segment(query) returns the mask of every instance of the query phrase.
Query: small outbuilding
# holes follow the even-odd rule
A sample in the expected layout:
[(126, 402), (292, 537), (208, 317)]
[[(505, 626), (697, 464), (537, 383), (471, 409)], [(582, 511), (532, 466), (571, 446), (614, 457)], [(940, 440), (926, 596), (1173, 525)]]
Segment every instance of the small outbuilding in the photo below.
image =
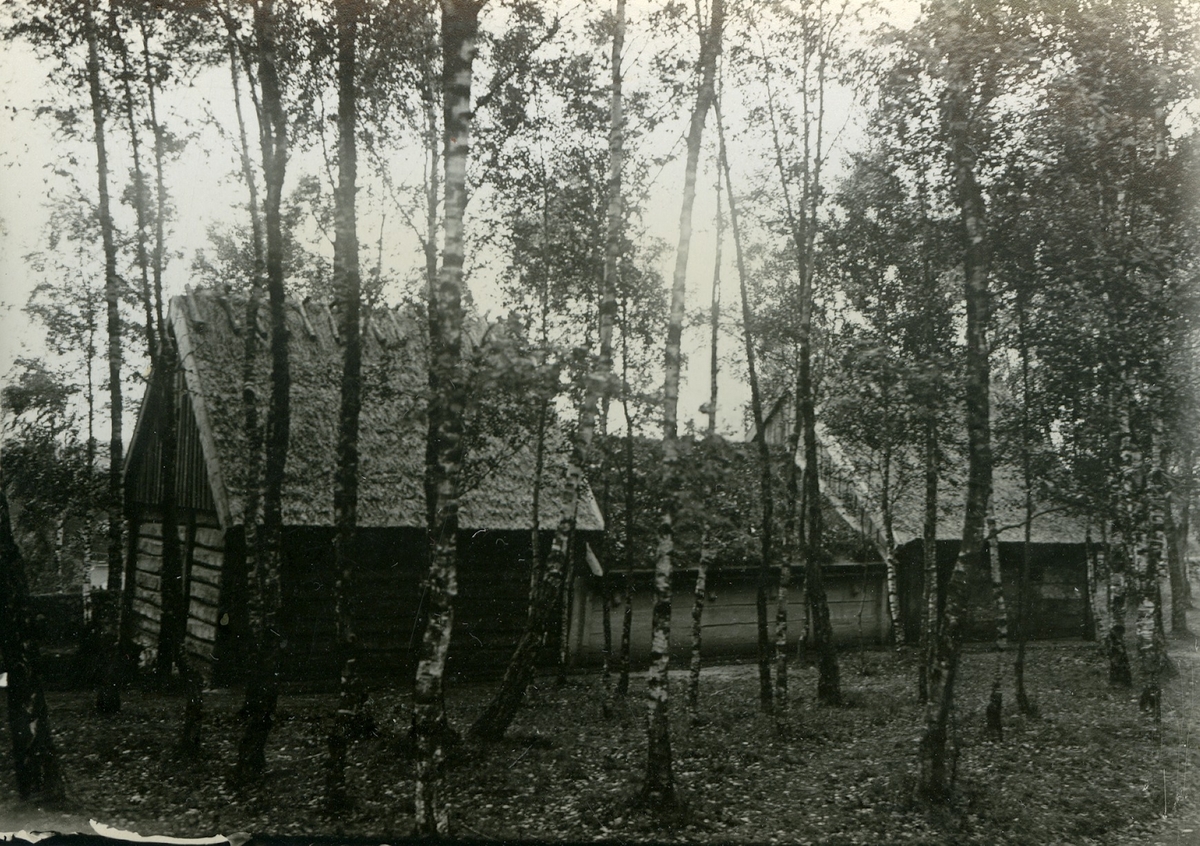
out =
[[(1025, 543), (1026, 505), (1025, 487), (1018, 467), (999, 461), (993, 467), (990, 515), (995, 521), (1006, 615), (1011, 638), (1015, 633), (1020, 568), (1027, 550), (1029, 558), (1029, 608), (1025, 618), (1027, 635), (1033, 638), (1088, 637), (1093, 625), (1091, 595), (1094, 590), (1088, 564), (1087, 519), (1069, 506), (1033, 496), (1028, 549)], [(919, 638), (924, 585), (924, 478), (920, 458), (910, 450), (896, 450), (889, 473), (892, 530), (896, 548), (899, 603), (904, 636), (911, 643)], [(868, 450), (853, 450), (818, 423), (819, 470), (823, 495), (863, 533), (883, 559), (887, 546), (883, 529), (881, 460)], [(960, 547), (965, 507), (965, 456), (947, 444), (939, 474), (936, 540), (941, 602)], [(969, 640), (992, 640), (997, 634), (997, 606), (986, 560), (968, 569), (968, 609), (964, 633)], [(790, 404), (785, 397), (774, 409), (764, 429), (779, 438), (790, 428)]]
[[(701, 631), (703, 655), (717, 659), (746, 659), (756, 656), (758, 640), (757, 595), (761, 574), (761, 495), (756, 446), (717, 439), (708, 442), (688, 437), (680, 440), (685, 465), (720, 464), (707, 481), (687, 473), (682, 494), (686, 506), (677, 528), (672, 583), (671, 651), (674, 659), (683, 659), (691, 649), (692, 613), (698, 560), (708, 537), (709, 560)], [(848, 649), (882, 644), (889, 629), (883, 562), (868, 542), (858, 514), (844, 509), (836, 499), (827, 495), (822, 499), (826, 558), (821, 569), (835, 642)], [(604, 596), (609, 597), (611, 626), (619, 643), (624, 613), (625, 564), (616, 548), (623, 540), (623, 512), (610, 514), (608, 571), (603, 577), (584, 571), (577, 576), (570, 648), (575, 663), (595, 665), (602, 660), (604, 644)], [(633, 565), (629, 574), (632, 584), (630, 657), (635, 666), (646, 664), (649, 654), (653, 598), (655, 503), (637, 503), (634, 518), (637, 525)], [(788, 593), (789, 644), (795, 649), (808, 621), (803, 568), (794, 573)], [(637, 463), (643, 476), (634, 487), (641, 489), (657, 486), (657, 466), (661, 460), (659, 442), (639, 438)], [(775, 531), (777, 554), (782, 552), (783, 503), (787, 454), (783, 444), (770, 443), (777, 460)], [(779, 562), (766, 573), (771, 643), (778, 604)], [(618, 509), (624, 495), (617, 481), (610, 499)], [(723, 539), (716, 537), (723, 517), (726, 522)], [(727, 506), (735, 513), (722, 515)]]
[[(171, 300), (168, 320), (181, 361), (176, 373), (152, 373), (125, 464), (130, 543), (126, 572), (144, 661), (151, 660), (157, 647), (162, 595), (161, 429), (167, 413), (178, 420), (177, 496), (188, 614), (185, 648), (215, 683), (237, 681), (245, 671), (248, 587), (245, 542), (250, 462), (243, 422), (243, 366), (246, 332), (258, 333), (258, 350), (251, 387), (258, 399), (260, 419), (265, 419), (269, 376), (265, 307), (258, 326), (245, 326), (245, 297), (204, 290)], [(425, 322), (413, 311), (379, 309), (363, 316), (363, 400), (360, 425), (357, 563), (349, 601), (363, 653), (364, 674), (407, 673), (418, 651), (428, 549), (424, 487), (427, 378)], [(334, 306), (309, 300), (289, 300), (286, 307), (290, 335), (291, 423), (283, 495), (282, 633), (286, 641), (284, 679), (322, 683), (336, 679), (332, 499), (343, 348)], [(459, 572), (450, 673), (503, 668), (526, 620), (534, 519), (535, 460), (532, 431), (521, 424), (520, 396), (485, 396), (478, 405), (488, 421), (470, 428), (460, 508)], [(547, 550), (563, 509), (565, 454), (562, 436), (554, 431), (542, 477), (538, 543)], [(593, 494), (585, 487), (577, 512), (576, 553), (582, 558), (604, 527)], [(488, 330), (477, 328), (465, 348), (478, 350)], [(171, 391), (158, 389), (168, 379)]]

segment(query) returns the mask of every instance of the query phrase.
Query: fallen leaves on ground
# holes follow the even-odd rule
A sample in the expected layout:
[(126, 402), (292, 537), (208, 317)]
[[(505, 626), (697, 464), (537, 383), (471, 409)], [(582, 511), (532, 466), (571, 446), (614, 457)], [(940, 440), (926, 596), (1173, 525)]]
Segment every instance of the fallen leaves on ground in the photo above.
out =
[[(887, 651), (842, 654), (843, 708), (814, 704), (815, 668), (792, 665), (787, 713), (774, 717), (758, 711), (755, 665), (708, 667), (702, 679), (699, 725), (692, 725), (680, 704), (685, 678), (673, 675), (672, 740), (676, 780), (687, 807), (667, 819), (654, 817), (631, 802), (645, 765), (644, 707), (639, 684), (604, 717), (604, 682), (598, 673), (572, 675), (564, 687), (539, 677), (505, 740), (484, 746), (466, 740), (451, 750), (447, 772), (452, 824), (460, 837), (488, 840), (587, 840), (849, 844), (1128, 844), (1171, 840), (1196, 815), (1200, 754), (1193, 744), (1200, 726), (1195, 645), (1182, 645), (1181, 675), (1167, 687), (1161, 725), (1138, 711), (1137, 690), (1109, 688), (1103, 659), (1093, 643), (1051, 643), (1030, 646), (1026, 684), (1039, 705), (1038, 717), (1023, 717), (1012, 704), (1010, 655), (972, 649), (964, 657), (957, 693), (958, 794), (953, 806), (930, 810), (913, 802), (917, 744), (924, 713), (915, 696), (916, 663), (912, 655)], [(91, 695), (80, 692), (52, 694), (52, 720), (68, 781), (72, 811), (145, 834), (196, 835), (245, 831), (283, 835), (316, 832), (386, 838), (407, 835), (412, 827), (412, 763), (407, 741), (411, 703), (405, 685), (371, 691), (380, 734), (352, 746), (347, 777), (356, 807), (332, 819), (322, 810), (326, 734), (336, 701), (334, 695), (296, 694), (281, 697), (268, 748), (269, 775), (259, 785), (240, 793), (227, 784), (240, 730), (238, 691), (213, 691), (206, 698), (204, 754), (182, 761), (172, 751), (184, 708), (182, 697), (129, 691), (120, 714), (104, 718), (91, 712)], [(482, 682), (447, 690), (450, 719), (463, 732), (495, 687)], [(997, 659), (1006, 673), (1004, 739), (996, 742), (984, 736), (984, 709)], [(0, 783), (0, 810), (17, 807), (10, 773)]]

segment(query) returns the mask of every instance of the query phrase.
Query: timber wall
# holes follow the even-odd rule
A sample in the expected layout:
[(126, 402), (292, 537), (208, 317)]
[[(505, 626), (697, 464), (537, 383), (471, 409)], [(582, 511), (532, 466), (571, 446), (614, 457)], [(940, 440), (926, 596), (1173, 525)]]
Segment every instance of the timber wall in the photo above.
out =
[[(181, 512), (178, 532), (181, 546), (183, 587), (188, 600), (188, 616), (185, 647), (189, 655), (200, 660), (202, 672), (211, 677), (220, 618), (221, 579), (224, 554), (224, 535), (213, 512)], [(153, 662), (157, 653), (161, 618), (162, 564), (163, 535), (160, 516), (153, 512), (145, 512), (135, 521), (133, 610), (136, 618), (134, 627), (135, 639), (142, 650), (140, 664), (146, 666)]]
[[(829, 564), (822, 570), (835, 641), (844, 646), (875, 646), (882, 642), (889, 628), (882, 564), (849, 562)], [(708, 573), (708, 596), (702, 616), (702, 655), (725, 659), (752, 657), (757, 654), (757, 571), (752, 569), (717, 570)], [(592, 666), (602, 662), (603, 638), (602, 579), (584, 575), (578, 579), (571, 642), (571, 663), (576, 666)], [(690, 654), (695, 570), (676, 571), (672, 577), (671, 659), (680, 661)], [(630, 654), (633, 667), (648, 666), (653, 598), (652, 572), (635, 572)], [(805, 621), (803, 579), (797, 576), (788, 593), (789, 648), (795, 649)], [(612, 606), (611, 615), (614, 649), (619, 646), (625, 608), (621, 602), (624, 575), (616, 571), (608, 576)], [(770, 586), (768, 608), (772, 643), (777, 602), (778, 572), (774, 572)]]
[[(1088, 585), (1085, 546), (1081, 543), (1030, 544), (1029, 611), (1026, 624), (1028, 636), (1036, 639), (1081, 637), (1086, 634)], [(968, 570), (968, 608), (964, 634), (969, 640), (992, 640), (997, 634), (997, 614), (989, 570), (983, 562)], [(924, 581), (921, 562), (921, 541), (914, 541), (899, 550), (899, 585), (904, 627), (910, 642), (915, 642), (919, 635), (921, 599)], [(1016, 620), (1023, 545), (1018, 542), (1000, 542), (1001, 579), (1010, 641), (1017, 639)], [(958, 553), (959, 541), (939, 541), (937, 545), (939, 574), (940, 602), (944, 605), (945, 588)]]
[[(362, 649), (358, 671), (369, 678), (411, 677), (418, 656), (427, 608), (423, 587), (427, 569), (427, 539), (422, 529), (359, 529), (350, 603), (354, 629)], [(527, 621), (531, 548), (529, 532), (485, 532), (459, 535), (458, 593), (454, 605), (454, 626), (446, 671), (451, 678), (496, 676), (502, 673)], [(341, 669), (336, 649), (336, 619), (332, 593), (335, 580), (332, 528), (292, 527), (285, 529), (282, 625), (288, 644), (283, 661), (283, 676), (288, 681), (321, 686), (336, 683)], [(542, 654), (543, 661), (554, 661), (559, 635), (553, 631)], [(553, 533), (544, 532), (541, 551), (547, 554)]]

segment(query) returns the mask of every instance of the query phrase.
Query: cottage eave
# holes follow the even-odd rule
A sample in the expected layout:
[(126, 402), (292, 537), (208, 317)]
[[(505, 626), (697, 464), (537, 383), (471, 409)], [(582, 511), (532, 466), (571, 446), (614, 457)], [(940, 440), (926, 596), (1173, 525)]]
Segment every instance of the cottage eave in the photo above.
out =
[[(202, 375), (196, 365), (195, 347), (184, 301), (180, 298), (174, 298), (170, 306), (170, 321), (174, 330), (180, 363), (183, 370), (186, 389), (194, 399), (192, 406), (200, 438), (209, 485), (216, 506), (218, 519), (223, 530), (227, 530), (234, 524), (243, 522), (241, 501), (232, 502), (221, 468), (208, 410), (207, 393)], [(187, 297), (193, 296), (189, 289)]]

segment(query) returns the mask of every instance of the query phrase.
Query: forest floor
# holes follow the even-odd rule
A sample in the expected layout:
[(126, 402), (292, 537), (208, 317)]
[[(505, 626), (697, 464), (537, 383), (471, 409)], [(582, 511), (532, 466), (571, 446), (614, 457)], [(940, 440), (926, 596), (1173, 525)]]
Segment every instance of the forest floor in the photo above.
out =
[[(447, 776), (452, 827), (458, 837), (483, 840), (567, 840), (851, 844), (1067, 844), (1187, 846), (1200, 843), (1200, 646), (1177, 638), (1170, 649), (1180, 674), (1166, 686), (1160, 725), (1138, 710), (1139, 687), (1112, 689), (1097, 645), (1080, 642), (1034, 643), (1028, 650), (1027, 686), (1040, 708), (1037, 718), (1022, 717), (1013, 706), (1011, 652), (1003, 655), (1005, 698), (1003, 741), (985, 738), (984, 711), (998, 655), (975, 647), (964, 656), (957, 691), (957, 798), (950, 807), (929, 811), (912, 801), (922, 710), (915, 701), (915, 658), (882, 650), (840, 654), (844, 708), (815, 706), (815, 668), (794, 664), (790, 670), (791, 705), (782, 720), (758, 712), (756, 667), (748, 664), (711, 667), (702, 675), (699, 725), (692, 725), (682, 704), (687, 680), (682, 672), (671, 677), (674, 772), (687, 808), (670, 819), (655, 819), (629, 802), (645, 766), (644, 682), (635, 674), (629, 698), (603, 717), (604, 683), (599, 673), (572, 675), (561, 688), (552, 678), (538, 679), (506, 740), (485, 747), (466, 742), (452, 749)], [(270, 773), (260, 786), (239, 795), (226, 784), (239, 731), (237, 690), (208, 693), (204, 754), (186, 762), (171, 753), (184, 707), (180, 697), (129, 690), (120, 715), (97, 717), (86, 692), (51, 693), (51, 715), (68, 782), (69, 805), (53, 811), (23, 806), (15, 798), (11, 772), (0, 773), (0, 831), (20, 829), (87, 830), (88, 819), (147, 835), (197, 836), (243, 832), (282, 835), (318, 832), (393, 840), (409, 833), (413, 817), (412, 762), (406, 743), (411, 698), (399, 690), (373, 690), (373, 709), (382, 733), (352, 746), (349, 782), (358, 805), (333, 819), (321, 812), (325, 735), (335, 699), (327, 695), (284, 695), (268, 750)], [(479, 683), (448, 689), (447, 712), (461, 730), (482, 707), (495, 685)], [(6, 724), (0, 731), (0, 748), (10, 749)]]

